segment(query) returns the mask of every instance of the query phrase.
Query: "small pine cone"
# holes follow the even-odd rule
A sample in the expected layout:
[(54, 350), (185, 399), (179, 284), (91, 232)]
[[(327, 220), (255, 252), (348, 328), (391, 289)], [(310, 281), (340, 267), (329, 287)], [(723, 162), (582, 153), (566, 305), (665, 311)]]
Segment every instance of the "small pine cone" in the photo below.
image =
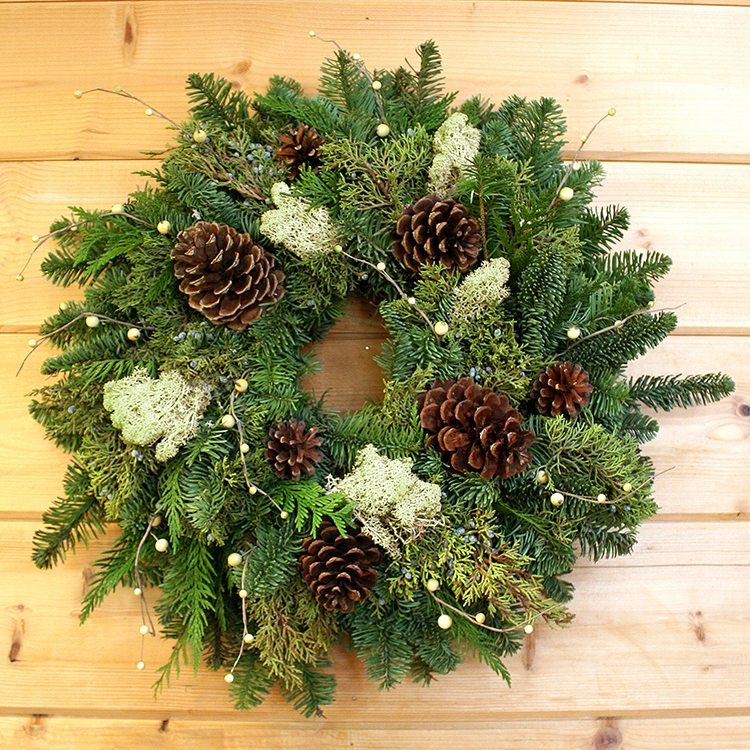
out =
[(571, 362), (563, 362), (550, 365), (540, 372), (532, 387), (531, 397), (535, 400), (537, 411), (543, 415), (554, 416), (563, 415), (573, 418), (577, 416), (580, 408), (588, 404), (593, 388), (589, 381), (589, 375), (580, 364), (575, 364)]
[(281, 477), (298, 481), (303, 474), (310, 476), (315, 473), (315, 464), (321, 459), (322, 455), (318, 449), (322, 442), (322, 438), (318, 437), (316, 427), (307, 431), (304, 423), (292, 419), (287, 422), (281, 422), (269, 431), (269, 436), (266, 442), (266, 455), (277, 475)]
[(462, 473), (470, 469), (478, 471), (483, 479), (498, 477), (505, 480), (524, 470), (531, 462), (530, 447), (537, 439), (533, 432), (521, 429), (522, 414), (510, 405), (507, 396), (493, 392), (490, 388), (478, 386), (470, 377), (464, 377), (457, 381), (439, 381), (419, 397), (420, 424), (430, 435), (426, 445), (435, 447), (449, 461), (453, 469)]
[(339, 610), (344, 613), (352, 612), (356, 603), (367, 598), (377, 579), (377, 572), (374, 567), (381, 559), (381, 553), (370, 538), (360, 531), (342, 536), (335, 525), (328, 521), (323, 521), (316, 538), (309, 537), (303, 541), (303, 550), (300, 556), (300, 565), (303, 578), (312, 591), (319, 604), (328, 611)]
[(393, 255), (405, 266), (415, 272), (419, 272), (422, 265), (439, 263), (448, 269), (456, 268), (462, 272), (467, 271), (477, 260), (481, 251), (482, 243), (480, 228), (476, 220), (469, 216), (467, 209), (461, 204), (450, 198), (441, 199), (436, 195), (430, 194), (405, 207), (397, 223), (392, 248)]
[(188, 298), (189, 305), (217, 325), (224, 325), (235, 331), (241, 331), (258, 318), (268, 304), (278, 301), (284, 294), (284, 273), (275, 267), (275, 258), (260, 245), (255, 243), (251, 235), (239, 232), (228, 225), (200, 221), (178, 234), (176, 244), (171, 254), (174, 264), (174, 274), (180, 281), (179, 288)]
[(291, 178), (296, 178), (299, 174), (302, 165), (307, 165), (314, 169), (320, 166), (321, 162), (319, 150), (324, 141), (318, 132), (314, 127), (301, 123), (297, 128), (291, 128), (286, 132), (277, 135), (280, 145), (275, 155), (286, 167)]

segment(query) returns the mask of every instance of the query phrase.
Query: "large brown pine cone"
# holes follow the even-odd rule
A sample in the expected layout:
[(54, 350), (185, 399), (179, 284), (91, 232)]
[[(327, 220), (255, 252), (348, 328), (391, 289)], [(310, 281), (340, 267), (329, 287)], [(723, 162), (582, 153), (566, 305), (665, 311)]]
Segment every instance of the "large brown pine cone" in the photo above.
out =
[(441, 199), (436, 195), (430, 194), (405, 207), (397, 223), (391, 251), (401, 263), (414, 272), (419, 272), (422, 265), (439, 263), (448, 269), (456, 268), (462, 272), (467, 271), (478, 259), (482, 246), (481, 232), (477, 221), (471, 217), (463, 205), (450, 198)]
[(174, 274), (180, 281), (179, 288), (188, 298), (189, 305), (200, 312), (216, 325), (224, 325), (236, 331), (243, 330), (261, 315), (265, 306), (278, 300), (284, 295), (284, 273), (274, 268), (275, 258), (260, 245), (256, 244), (250, 234), (241, 233), (227, 225), (200, 221), (178, 234), (176, 244), (171, 254), (174, 264)]
[(302, 165), (307, 165), (312, 168), (317, 168), (321, 163), (319, 150), (324, 141), (318, 132), (314, 127), (304, 124), (300, 124), (295, 128), (291, 128), (287, 131), (278, 135), (280, 146), (276, 152), (276, 157), (284, 163), (291, 178), (296, 178), (299, 174)]
[(589, 381), (589, 376), (582, 366), (569, 361), (550, 365), (540, 372), (532, 387), (531, 397), (535, 400), (537, 410), (541, 415), (557, 416), (562, 414), (572, 418), (576, 417), (580, 408), (588, 404), (593, 388)]
[(302, 576), (321, 606), (328, 611), (338, 610), (347, 613), (352, 611), (356, 603), (367, 598), (377, 579), (377, 571), (373, 566), (381, 560), (381, 553), (370, 538), (358, 531), (343, 537), (333, 523), (324, 520), (316, 538), (310, 537), (304, 540), (300, 561)]
[(483, 480), (498, 477), (505, 480), (524, 470), (532, 460), (528, 449), (537, 439), (533, 432), (521, 428), (522, 414), (510, 405), (507, 396), (493, 392), (490, 388), (478, 386), (470, 377), (464, 377), (457, 381), (438, 381), (419, 398), (420, 424), (430, 435), (426, 445), (436, 447), (456, 471), (463, 472), (472, 469), (479, 472)]
[(282, 422), (269, 430), (269, 436), (266, 442), (266, 454), (275, 471), (279, 476), (294, 480), (299, 480), (303, 474), (310, 476), (315, 473), (315, 464), (323, 457), (318, 447), (322, 444), (322, 440), (317, 434), (317, 427), (307, 431), (304, 423), (292, 419), (286, 422)]

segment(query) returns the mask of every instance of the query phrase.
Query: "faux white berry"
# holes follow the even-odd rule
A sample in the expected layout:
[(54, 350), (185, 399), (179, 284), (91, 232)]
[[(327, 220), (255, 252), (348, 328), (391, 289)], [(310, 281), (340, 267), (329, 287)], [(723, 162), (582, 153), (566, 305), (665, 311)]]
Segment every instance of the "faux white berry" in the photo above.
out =
[(193, 132), (192, 139), (197, 143), (203, 143), (207, 140), (208, 136), (205, 130), (201, 129), (197, 129)]
[(475, 620), (479, 625), (484, 624), (486, 620), (486, 616), (484, 613), (480, 612), (475, 614)]
[(433, 592), (437, 591), (439, 588), (439, 581), (431, 577), (426, 583), (426, 587), (428, 591)]
[(434, 327), (435, 335), (442, 336), (448, 333), (449, 329), (449, 325), (444, 321), (439, 321), (435, 323)]
[(164, 235), (168, 234), (171, 230), (171, 226), (170, 222), (166, 220), (163, 220), (157, 223), (157, 230), (160, 234)]
[(243, 393), (247, 391), (249, 386), (248, 382), (245, 378), (240, 378), (234, 381), (234, 386), (235, 390), (239, 393)]
[(581, 334), (581, 329), (576, 326), (572, 326), (568, 328), (566, 334), (569, 339), (574, 340), (579, 338)]
[(445, 630), (449, 629), (452, 625), (452, 619), (450, 615), (446, 614), (441, 614), (438, 618), (437, 623), (440, 628)]
[(390, 127), (384, 123), (379, 123), (376, 128), (376, 133), (378, 137), (383, 138), (387, 137), (391, 131)]
[(127, 338), (132, 341), (135, 341), (139, 339), (141, 335), (141, 331), (137, 328), (134, 327), (127, 330)]
[(558, 507), (564, 502), (564, 496), (559, 492), (555, 492), (550, 496), (550, 501), (553, 506)]
[(234, 552), (229, 554), (227, 558), (227, 562), (230, 567), (238, 567), (242, 562), (242, 556), (239, 552)]
[(94, 328), (98, 327), (101, 321), (96, 315), (88, 315), (85, 319), (86, 326), (90, 328)]
[(564, 186), (559, 192), (559, 196), (560, 200), (566, 202), (572, 199), (574, 195), (573, 189), (568, 186)]
[(226, 414), (221, 417), (221, 425), (226, 428), (229, 429), (233, 428), (236, 424), (235, 418), (230, 414)]
[(169, 544), (167, 539), (163, 538), (158, 538), (155, 543), (155, 548), (158, 552), (163, 553), (167, 551)]

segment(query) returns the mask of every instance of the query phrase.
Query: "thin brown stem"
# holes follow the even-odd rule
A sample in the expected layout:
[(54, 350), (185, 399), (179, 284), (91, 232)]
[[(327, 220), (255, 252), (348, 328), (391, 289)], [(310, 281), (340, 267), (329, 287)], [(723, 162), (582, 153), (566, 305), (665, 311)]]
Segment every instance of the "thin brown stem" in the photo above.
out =
[(614, 114), (614, 110), (610, 110), (598, 120), (594, 123), (586, 135), (582, 139), (571, 161), (558, 184), (553, 197), (547, 209), (548, 212), (558, 199), (559, 192), (566, 184), (584, 146), (597, 128), (603, 121)]
[(84, 95), (95, 92), (102, 92), (126, 98), (137, 102), (143, 105), (155, 115), (166, 121), (176, 129), (180, 130), (179, 124), (162, 112), (149, 104), (141, 98), (134, 95), (121, 89), (110, 89), (102, 87), (96, 87), (80, 92), (80, 94)]
[(268, 499), (277, 509), (281, 509), (281, 507), (274, 498), (251, 481), (245, 456), (242, 450), (242, 446), (245, 442), (242, 421), (238, 416), (235, 407), (235, 400), (238, 393), (234, 388), (230, 396), (229, 412), (235, 422), (238, 431), (240, 457), (243, 473), (243, 477), (250, 494), (254, 494), (259, 493)]
[(641, 315), (651, 315), (669, 311), (674, 311), (684, 307), (687, 303), (683, 303), (673, 307), (667, 307), (656, 309), (645, 308), (634, 312), (611, 325), (593, 332), (583, 337), (574, 340), (561, 352), (553, 356), (556, 360), (563, 357), (573, 348), (583, 342), (608, 332), (622, 329), (626, 322)]
[(424, 320), (433, 332), (435, 332), (434, 325), (426, 314), (417, 304), (413, 304), (409, 302), (410, 298), (393, 278), (384, 270), (379, 269), (377, 265), (365, 259), (359, 258), (350, 254), (341, 248), (340, 252), (348, 258), (361, 264), (368, 266), (377, 272), (393, 286), (399, 294)]
[(52, 238), (70, 231), (74, 231), (101, 218), (112, 216), (121, 216), (136, 222), (149, 226), (148, 222), (138, 216), (126, 212), (120, 213), (110, 212), (101, 213), (94, 219), (87, 219), (82, 221), (74, 222), (39, 237), (30, 253), (19, 272), (19, 277), (23, 274), (39, 248)]
[(534, 622), (536, 619), (557, 608), (557, 604), (553, 605), (528, 616), (527, 622), (523, 625), (518, 625), (506, 628), (498, 628), (482, 623), (478, 622), (474, 616), (448, 603), (439, 597), (434, 592), (429, 591), (430, 595), (442, 606), (443, 606), (480, 627), (496, 633), (510, 633), (515, 632)]
[(52, 337), (69, 328), (79, 320), (92, 316), (96, 317), (101, 321), (108, 322), (140, 330), (154, 330), (153, 326), (147, 326), (119, 320), (110, 317), (99, 313), (87, 312), (82, 312), (66, 323), (54, 330), (36, 339), (34, 344), (23, 359), (15, 375), (19, 375), (26, 362), (29, 358), (39, 347), (43, 343)]
[(564, 496), (599, 505), (614, 505), (624, 501), (635, 494), (641, 488), (649, 484), (657, 477), (667, 473), (675, 469), (675, 466), (671, 466), (655, 474), (650, 478), (633, 487), (629, 492), (615, 498), (600, 500), (596, 497), (582, 495), (557, 489), (555, 491)]
[[(247, 605), (247, 596), (241, 598), (241, 610), (243, 626), (243, 631), (239, 650), (236, 658), (230, 670), (230, 674), (233, 674), (244, 653), (245, 642), (245, 638), (249, 633), (248, 628)], [(245, 586), (247, 567), (247, 560), (244, 559), (241, 577), (241, 590), (247, 594)]]

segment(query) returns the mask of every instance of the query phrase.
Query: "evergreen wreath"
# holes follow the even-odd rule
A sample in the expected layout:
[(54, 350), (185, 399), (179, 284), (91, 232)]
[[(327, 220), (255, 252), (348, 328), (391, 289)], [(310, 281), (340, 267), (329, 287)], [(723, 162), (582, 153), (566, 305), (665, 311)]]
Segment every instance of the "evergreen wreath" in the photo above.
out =
[[(54, 238), (58, 245), (42, 263), (52, 283), (85, 287), (84, 301), (69, 302), (43, 324), (41, 339), (61, 349), (42, 366), (56, 380), (34, 392), (31, 412), (58, 445), (72, 454), (62, 497), (49, 510), (35, 539), (34, 562), (47, 569), (117, 521), (120, 536), (100, 559), (81, 608), (82, 621), (118, 586), (130, 586), (141, 600), (141, 670), (146, 637), (157, 633), (175, 640), (172, 656), (159, 670), (158, 688), (168, 683), (184, 663), (223, 671), (239, 709), (255, 706), (276, 683), (295, 708), (311, 716), (333, 700), (335, 680), (327, 669), (329, 649), (343, 640), (364, 662), (368, 677), (387, 689), (408, 678), (427, 684), (472, 654), (509, 682), (503, 658), (517, 651), (536, 623), (567, 624), (572, 587), (564, 578), (580, 553), (594, 560), (631, 552), (639, 524), (655, 512), (652, 463), (639, 450), (659, 426), (642, 408), (669, 409), (717, 400), (733, 391), (726, 375), (626, 377), (626, 364), (661, 342), (676, 326), (674, 311), (653, 309), (652, 284), (667, 273), (671, 259), (658, 252), (613, 251), (629, 223), (625, 208), (590, 206), (604, 170), (595, 160), (563, 162), (565, 119), (554, 100), (511, 97), (498, 107), (478, 96), (454, 107), (455, 93), (443, 93), (439, 49), (426, 41), (415, 67), (369, 71), (359, 56), (339, 49), (324, 63), (318, 96), (306, 96), (295, 80), (274, 76), (265, 93), (250, 97), (212, 74), (188, 77), (191, 117), (181, 125), (149, 106), (175, 129), (175, 141), (146, 185), (107, 212), (73, 208), (36, 245)], [(352, 293), (376, 302), (389, 337), (379, 361), (386, 376), (382, 400), (351, 414), (334, 413), (300, 385), (316, 363), (306, 346), (324, 338)], [(159, 586), (158, 604), (148, 606), (146, 586)], [(112, 93), (147, 104), (119, 88)]]

